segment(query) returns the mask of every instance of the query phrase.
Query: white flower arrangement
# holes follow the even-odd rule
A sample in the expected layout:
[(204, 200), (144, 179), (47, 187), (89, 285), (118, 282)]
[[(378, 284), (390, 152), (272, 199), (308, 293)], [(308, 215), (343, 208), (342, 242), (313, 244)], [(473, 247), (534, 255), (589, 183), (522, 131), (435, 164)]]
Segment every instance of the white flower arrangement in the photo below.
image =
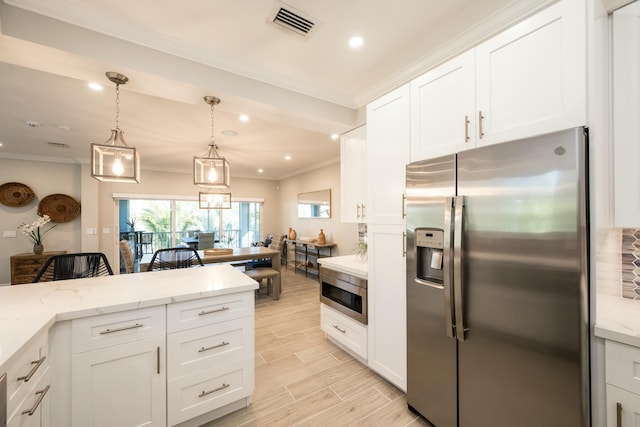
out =
[(22, 223), (18, 227), (19, 230), (33, 241), (34, 245), (42, 245), (44, 235), (49, 231), (58, 225), (57, 224), (53, 225), (46, 230), (41, 232), (41, 227), (42, 227), (51, 221), (49, 215), (44, 215), (38, 219), (31, 224)]

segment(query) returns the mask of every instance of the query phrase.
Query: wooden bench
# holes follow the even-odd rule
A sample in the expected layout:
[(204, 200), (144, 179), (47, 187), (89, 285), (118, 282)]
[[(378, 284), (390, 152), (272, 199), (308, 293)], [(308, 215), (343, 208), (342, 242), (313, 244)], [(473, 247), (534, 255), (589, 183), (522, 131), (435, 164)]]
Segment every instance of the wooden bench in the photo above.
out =
[[(270, 295), (280, 295), (280, 289), (276, 289), (274, 294), (273, 288), (274, 282), (273, 278), (279, 276), (280, 272), (272, 268), (258, 268), (244, 271), (244, 273), (253, 279), (261, 283), (262, 280), (267, 279), (267, 293)], [(275, 282), (279, 287), (280, 280)]]

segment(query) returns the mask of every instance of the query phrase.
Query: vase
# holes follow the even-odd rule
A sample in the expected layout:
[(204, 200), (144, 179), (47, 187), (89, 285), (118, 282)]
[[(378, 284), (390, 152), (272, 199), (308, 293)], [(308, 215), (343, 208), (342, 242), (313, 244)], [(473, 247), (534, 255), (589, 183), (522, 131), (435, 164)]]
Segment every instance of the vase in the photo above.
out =
[(34, 244), (33, 249), (34, 254), (39, 255), (41, 255), (42, 254), (44, 250), (44, 246), (41, 244)]
[(321, 229), (319, 234), (318, 236), (317, 243), (321, 245), (327, 244), (326, 243), (326, 237), (323, 231), (323, 229)]

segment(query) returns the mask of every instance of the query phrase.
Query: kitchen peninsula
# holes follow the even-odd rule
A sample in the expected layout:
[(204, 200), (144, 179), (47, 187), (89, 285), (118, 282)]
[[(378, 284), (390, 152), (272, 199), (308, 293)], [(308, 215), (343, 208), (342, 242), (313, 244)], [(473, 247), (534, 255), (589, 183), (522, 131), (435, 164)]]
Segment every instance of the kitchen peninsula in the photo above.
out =
[(228, 265), (62, 281), (0, 288), (0, 377), (6, 373), (6, 419), (10, 425), (26, 425), (18, 417), (39, 417), (45, 425), (199, 425), (251, 403), (254, 384), (254, 293), (258, 283)]

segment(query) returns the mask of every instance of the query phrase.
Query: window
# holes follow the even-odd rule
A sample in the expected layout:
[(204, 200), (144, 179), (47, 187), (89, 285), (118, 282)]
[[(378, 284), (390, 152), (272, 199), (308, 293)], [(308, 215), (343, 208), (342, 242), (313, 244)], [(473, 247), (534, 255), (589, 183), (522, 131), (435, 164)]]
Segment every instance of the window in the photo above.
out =
[(153, 233), (153, 246), (154, 250), (185, 245), (184, 238), (196, 237), (199, 232), (215, 232), (216, 247), (248, 247), (254, 242), (259, 240), (260, 232), (260, 217), (262, 202), (246, 201), (232, 201), (232, 209), (199, 209), (197, 200), (157, 200), (141, 198), (120, 199), (120, 228), (122, 232), (134, 230), (128, 230), (127, 221), (135, 220), (135, 231)]

